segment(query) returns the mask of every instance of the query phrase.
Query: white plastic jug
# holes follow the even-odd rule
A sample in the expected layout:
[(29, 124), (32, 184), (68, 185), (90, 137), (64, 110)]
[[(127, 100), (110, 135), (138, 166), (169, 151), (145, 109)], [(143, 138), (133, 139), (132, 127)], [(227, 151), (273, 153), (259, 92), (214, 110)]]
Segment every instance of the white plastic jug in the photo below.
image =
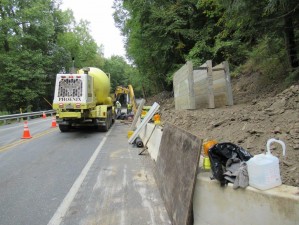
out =
[(254, 156), (254, 157), (247, 161), (248, 172), (249, 180), (249, 185), (258, 189), (263, 190), (271, 189), (272, 188), (278, 186), (282, 184), (280, 174), (279, 163), (279, 159), (271, 154), (270, 149), (270, 147), (271, 143), (276, 142), (280, 144), (281, 144), (283, 151), (283, 155), (285, 155), (286, 147), (284, 142), (283, 141), (272, 138), (267, 141), (267, 150), (266, 154), (259, 154)]

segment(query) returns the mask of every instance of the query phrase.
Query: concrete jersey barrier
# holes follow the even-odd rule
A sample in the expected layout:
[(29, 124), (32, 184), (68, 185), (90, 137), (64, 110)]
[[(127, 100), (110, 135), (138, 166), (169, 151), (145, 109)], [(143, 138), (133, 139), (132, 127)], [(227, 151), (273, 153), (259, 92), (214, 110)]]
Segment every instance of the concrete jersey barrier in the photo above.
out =
[[(195, 188), (193, 198), (193, 203), (194, 225), (229, 225), (233, 224), (252, 225), (270, 225), (299, 225), (299, 188), (285, 185), (282, 185), (269, 190), (263, 191), (250, 187), (234, 190), (231, 184), (224, 188), (221, 188), (218, 181), (210, 180), (211, 172), (199, 172), (196, 179)], [(155, 126), (154, 124), (148, 123), (145, 129), (141, 132), (140, 136), (144, 142), (148, 142), (147, 144), (149, 153), (154, 161), (157, 161), (158, 153), (163, 131), (162, 131), (161, 127), (156, 127), (150, 139), (148, 139)]]

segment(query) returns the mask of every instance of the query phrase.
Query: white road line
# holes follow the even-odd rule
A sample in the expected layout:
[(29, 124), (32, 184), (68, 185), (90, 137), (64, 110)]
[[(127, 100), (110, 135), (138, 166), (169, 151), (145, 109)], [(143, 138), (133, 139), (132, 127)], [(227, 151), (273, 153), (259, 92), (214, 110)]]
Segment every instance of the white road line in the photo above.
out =
[(123, 186), (122, 188), (124, 189), (123, 194), (122, 208), (121, 213), (121, 218), (120, 225), (124, 225), (125, 223), (125, 203), (126, 201), (125, 196), (126, 192), (127, 180), (127, 165), (124, 165), (124, 172), (122, 186)]
[(48, 225), (60, 225), (73, 200), (76, 195), (86, 176), (94, 162), (102, 148), (113, 128), (113, 126), (108, 133), (105, 136), (91, 157), (83, 169), (81, 173), (74, 183), (66, 196), (62, 202), (49, 222)]

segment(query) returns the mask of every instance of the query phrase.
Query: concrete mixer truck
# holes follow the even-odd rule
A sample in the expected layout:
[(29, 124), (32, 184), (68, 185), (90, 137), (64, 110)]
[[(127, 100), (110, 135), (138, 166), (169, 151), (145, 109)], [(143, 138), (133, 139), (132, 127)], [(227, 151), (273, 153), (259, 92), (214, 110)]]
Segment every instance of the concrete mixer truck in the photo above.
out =
[(53, 104), (53, 109), (57, 112), (56, 116), (58, 125), (61, 132), (68, 132), (72, 127), (87, 126), (92, 126), (99, 130), (108, 131), (114, 120), (115, 114), (113, 108), (113, 104), (110, 95), (110, 79), (101, 69), (90, 67), (79, 70), (77, 74), (57, 74)]

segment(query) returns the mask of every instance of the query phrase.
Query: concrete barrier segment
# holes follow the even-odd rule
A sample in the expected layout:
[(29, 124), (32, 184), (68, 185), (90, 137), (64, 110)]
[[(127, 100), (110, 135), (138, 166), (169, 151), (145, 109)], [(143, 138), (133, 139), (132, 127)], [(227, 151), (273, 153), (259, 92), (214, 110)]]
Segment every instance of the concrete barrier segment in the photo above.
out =
[(159, 104), (155, 102), (147, 113), (145, 117), (142, 121), (138, 126), (137, 128), (129, 139), (128, 141), (131, 145), (133, 143), (138, 136), (142, 129), (144, 129), (145, 125), (148, 123), (155, 113), (159, 108), (160, 106)]
[(210, 180), (211, 172), (207, 172), (203, 173), (198, 173), (193, 200), (194, 225), (228, 225), (235, 224), (250, 225), (254, 224), (289, 225), (295, 225), (299, 224), (299, 191), (297, 187), (282, 185), (275, 188), (263, 191), (250, 187), (250, 186), (245, 189), (240, 189), (234, 190), (231, 184), (223, 188), (219, 186), (219, 182)]
[[(285, 185), (282, 185), (266, 191), (261, 191), (250, 186), (245, 189), (240, 189), (234, 190), (231, 184), (224, 188), (221, 188), (218, 181), (210, 179), (211, 172), (204, 172), (200, 171), (196, 178), (193, 199), (193, 203), (194, 225), (229, 225), (237, 223), (242, 225), (257, 224), (268, 224), (279, 225), (283, 224), (290, 225), (299, 225), (299, 188)], [(163, 132), (163, 128), (159, 125), (154, 129), (155, 125), (151, 123), (147, 123), (144, 130), (139, 134), (144, 142), (147, 142), (148, 151), (151, 157), (154, 161), (158, 161), (159, 150)], [(177, 179), (177, 177), (173, 177), (165, 176), (166, 179)], [(148, 139), (153, 130), (154, 131), (150, 139)], [(165, 182), (165, 180), (160, 181), (158, 182)], [(168, 151), (171, 151), (170, 146)], [(204, 164), (201, 161), (200, 165)]]
[(139, 136), (143, 141), (144, 144), (145, 142), (145, 147), (147, 147), (147, 151), (148, 151), (151, 157), (154, 161), (157, 161), (158, 154), (161, 140), (162, 136), (162, 127), (157, 125), (155, 125), (152, 123), (147, 123), (144, 129), (140, 132)]

